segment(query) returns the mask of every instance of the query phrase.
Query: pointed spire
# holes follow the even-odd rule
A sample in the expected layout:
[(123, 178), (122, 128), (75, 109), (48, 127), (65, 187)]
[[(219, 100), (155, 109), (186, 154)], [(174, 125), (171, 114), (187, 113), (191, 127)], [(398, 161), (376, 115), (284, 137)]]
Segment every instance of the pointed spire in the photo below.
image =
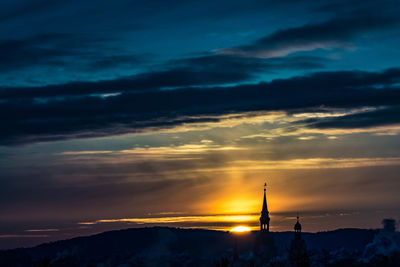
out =
[(265, 183), (264, 186), (264, 195), (263, 202), (262, 213), (268, 213), (268, 210), (266, 198), (266, 189), (267, 183)]
[(264, 186), (264, 190), (263, 205), (261, 213), (260, 222), (260, 227), (261, 231), (264, 231), (269, 232), (269, 221), (270, 223), (269, 213), (267, 205), (266, 194), (266, 189), (267, 183), (265, 183)]

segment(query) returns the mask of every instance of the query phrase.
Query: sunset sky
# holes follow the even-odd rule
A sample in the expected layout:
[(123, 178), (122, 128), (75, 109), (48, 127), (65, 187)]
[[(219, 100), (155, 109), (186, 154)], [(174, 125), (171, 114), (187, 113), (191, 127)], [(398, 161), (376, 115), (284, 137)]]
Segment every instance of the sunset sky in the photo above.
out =
[(158, 225), (226, 230), (238, 225), (257, 227), (262, 204), (264, 182), (268, 182), (267, 193), (272, 231), (291, 231), (298, 211), (305, 231), (312, 232), (346, 227), (379, 228), (382, 218), (400, 219), (400, 4), (394, 0), (310, 1), (238, 1), (127, 0), (97, 1), (6, 0), (0, 3), (0, 248), (22, 246), (114, 229)]

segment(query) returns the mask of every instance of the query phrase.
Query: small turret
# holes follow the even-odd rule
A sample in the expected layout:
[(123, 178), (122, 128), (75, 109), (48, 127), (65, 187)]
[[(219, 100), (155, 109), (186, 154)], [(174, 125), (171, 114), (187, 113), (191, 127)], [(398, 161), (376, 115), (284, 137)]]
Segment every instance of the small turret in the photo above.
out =
[(297, 221), (294, 227), (295, 234), (296, 233), (301, 233), (302, 227), (299, 221), (299, 217), (297, 214)]
[(292, 266), (310, 266), (310, 262), (305, 241), (302, 239), (301, 234), (302, 227), (299, 221), (299, 216), (297, 213), (297, 221), (294, 226), (294, 238), (291, 243), (289, 254), (289, 259), (291, 263)]

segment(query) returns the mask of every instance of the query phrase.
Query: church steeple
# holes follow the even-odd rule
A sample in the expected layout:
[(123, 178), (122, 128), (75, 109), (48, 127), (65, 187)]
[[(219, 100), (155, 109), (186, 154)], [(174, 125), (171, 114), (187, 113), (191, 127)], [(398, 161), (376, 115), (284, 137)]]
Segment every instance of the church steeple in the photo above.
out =
[(264, 192), (263, 205), (261, 213), (260, 222), (260, 231), (265, 232), (269, 232), (269, 225), (270, 221), (266, 198), (266, 188), (267, 184), (265, 182), (264, 187)]

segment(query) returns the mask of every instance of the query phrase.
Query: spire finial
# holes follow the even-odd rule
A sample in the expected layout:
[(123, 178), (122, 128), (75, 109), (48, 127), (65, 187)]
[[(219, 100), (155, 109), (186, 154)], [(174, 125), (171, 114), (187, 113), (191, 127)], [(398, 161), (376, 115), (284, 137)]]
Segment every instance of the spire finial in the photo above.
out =
[(265, 181), (264, 187), (264, 191), (266, 191), (267, 183)]
[(297, 222), (299, 222), (299, 212), (297, 212)]

